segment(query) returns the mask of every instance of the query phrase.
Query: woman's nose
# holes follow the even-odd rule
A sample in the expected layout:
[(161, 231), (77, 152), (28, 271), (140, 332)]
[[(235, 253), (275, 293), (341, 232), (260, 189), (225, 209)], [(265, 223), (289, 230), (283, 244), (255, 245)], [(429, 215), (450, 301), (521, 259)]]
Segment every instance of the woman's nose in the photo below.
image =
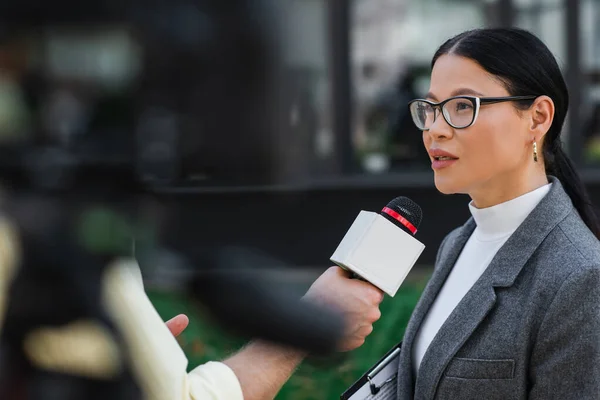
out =
[(433, 122), (428, 131), (432, 138), (436, 140), (447, 139), (452, 137), (453, 133), (453, 128), (447, 123), (445, 119), (441, 113), (439, 113)]

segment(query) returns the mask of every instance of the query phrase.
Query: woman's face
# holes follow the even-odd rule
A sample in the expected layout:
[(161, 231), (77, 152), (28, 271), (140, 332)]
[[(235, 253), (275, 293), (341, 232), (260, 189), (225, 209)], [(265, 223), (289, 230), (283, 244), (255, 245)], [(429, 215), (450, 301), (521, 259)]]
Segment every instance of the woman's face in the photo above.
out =
[[(430, 129), (423, 132), (423, 141), (431, 160), (437, 189), (444, 194), (464, 193), (469, 195), (495, 187), (516, 184), (533, 160), (532, 146), (534, 138), (528, 128), (528, 120), (517, 111), (512, 102), (481, 105), (475, 124), (463, 129), (456, 129), (447, 124), (442, 115), (438, 115)], [(443, 55), (436, 62), (432, 71), (430, 88), (427, 98), (432, 101), (439, 102), (456, 95), (467, 95), (481, 97), (501, 97), (510, 95), (501, 82), (472, 60), (457, 55)], [(448, 153), (454, 160), (446, 161), (436, 161), (438, 155)], [(537, 143), (539, 153), (541, 153), (541, 143)]]

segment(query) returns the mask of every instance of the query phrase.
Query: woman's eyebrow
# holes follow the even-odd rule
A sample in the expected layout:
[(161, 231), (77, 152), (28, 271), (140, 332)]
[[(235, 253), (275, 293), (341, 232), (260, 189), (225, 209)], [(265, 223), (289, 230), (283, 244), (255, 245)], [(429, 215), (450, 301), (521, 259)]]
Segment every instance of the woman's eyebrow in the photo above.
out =
[(460, 88), (455, 90), (451, 93), (451, 97), (463, 95), (469, 95), (480, 96), (478, 97), (484, 96), (483, 94), (475, 90), (468, 88)]
[(428, 92), (425, 97), (426, 99), (430, 99), (437, 102), (438, 101), (436, 96), (431, 92)]
[[(485, 95), (475, 90), (468, 88), (459, 88), (451, 92), (451, 97), (465, 95), (472, 95), (480, 97)], [(428, 92), (426, 96), (427, 99), (430, 99), (437, 102), (438, 100), (434, 93), (430, 92)]]

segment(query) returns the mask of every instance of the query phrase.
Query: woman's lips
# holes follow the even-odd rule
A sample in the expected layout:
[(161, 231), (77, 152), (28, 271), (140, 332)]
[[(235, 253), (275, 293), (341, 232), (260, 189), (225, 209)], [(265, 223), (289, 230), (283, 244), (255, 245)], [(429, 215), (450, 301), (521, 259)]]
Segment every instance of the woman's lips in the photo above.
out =
[(439, 169), (446, 168), (452, 165), (457, 162), (459, 158), (450, 153), (440, 149), (433, 148), (429, 150), (429, 153), (432, 158), (432, 169)]
[(437, 169), (441, 169), (449, 167), (458, 161), (458, 158), (442, 157), (439, 158), (435, 157), (432, 161), (432, 169), (437, 170)]

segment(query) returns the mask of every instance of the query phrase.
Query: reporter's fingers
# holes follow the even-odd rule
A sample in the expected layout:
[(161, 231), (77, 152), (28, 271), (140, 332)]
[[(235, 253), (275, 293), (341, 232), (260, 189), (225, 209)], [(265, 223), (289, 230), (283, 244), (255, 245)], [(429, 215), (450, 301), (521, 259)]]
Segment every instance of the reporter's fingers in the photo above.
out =
[(328, 272), (332, 273), (338, 276), (343, 277), (349, 278), (351, 275), (350, 271), (344, 269), (338, 266), (331, 266), (328, 270)]
[(370, 325), (365, 325), (359, 328), (358, 332), (357, 333), (359, 337), (363, 339), (370, 335), (373, 332), (374, 328), (372, 324), (368, 324)]
[(363, 292), (363, 296), (368, 299), (371, 304), (378, 305), (383, 301), (384, 297), (384, 293), (378, 288), (370, 283), (362, 281), (356, 281), (360, 286), (360, 288)]
[(365, 342), (366, 341), (364, 337), (360, 339), (356, 339), (356, 340), (352, 342), (351, 346), (351, 350), (353, 350), (362, 346)]
[(384, 299), (384, 292), (374, 286), (371, 287), (374, 289), (373, 299), (375, 303), (375, 304), (379, 305)]
[(377, 321), (381, 318), (381, 312), (379, 308), (377, 307), (370, 311), (366, 317), (368, 322), (373, 323)]
[(189, 318), (184, 314), (180, 314), (171, 319), (166, 322), (168, 328), (175, 337), (179, 336), (186, 328), (189, 323)]
[(346, 341), (341, 344), (338, 348), (338, 350), (342, 352), (346, 352), (354, 350), (360, 347), (365, 343), (365, 339), (363, 338), (361, 339), (355, 339)]

